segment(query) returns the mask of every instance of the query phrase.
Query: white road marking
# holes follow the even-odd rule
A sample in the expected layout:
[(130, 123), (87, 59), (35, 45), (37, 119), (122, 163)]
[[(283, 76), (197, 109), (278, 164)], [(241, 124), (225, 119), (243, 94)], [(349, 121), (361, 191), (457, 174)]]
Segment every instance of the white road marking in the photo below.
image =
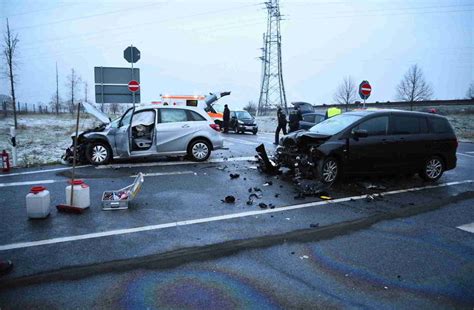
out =
[(468, 152), (464, 152), (470, 154), (474, 154), (474, 151), (466, 151)]
[[(42, 180), (34, 181), (20, 182), (4, 183), (0, 183), (0, 188), (4, 187), (21, 186), (29, 185), (46, 184), (56, 183), (67, 182), (68, 180), (69, 179), (57, 180), (53, 180), (49, 179), (51, 180)], [(191, 171), (177, 171), (173, 172), (151, 173), (147, 173), (143, 175), (147, 177), (156, 176), (162, 176), (177, 175), (188, 174), (192, 174), (195, 172)], [(82, 179), (87, 181), (92, 179), (88, 179), (80, 178)], [(132, 175), (129, 177), (135, 177), (138, 175)]]
[(18, 182), (6, 183), (0, 183), (0, 188), (2, 187), (21, 186), (30, 185), (45, 184), (49, 184), (57, 182), (58, 181), (52, 180), (39, 180), (37, 181)]
[(234, 138), (226, 137), (226, 140), (233, 142), (237, 144), (252, 145), (259, 145), (259, 143), (253, 142), (252, 142), (245, 140)]
[[(62, 168), (58, 168), (48, 169), (43, 170), (29, 171), (14, 173), (5, 174), (1, 174), (0, 177), (5, 177), (12, 176), (25, 175), (41, 173), (44, 173), (58, 171), (70, 170), (73, 168), (71, 167), (66, 167)], [(88, 167), (92, 166), (90, 165), (85, 165), (81, 166), (77, 166), (76, 169)]]
[[(281, 212), (306, 208), (355, 200), (365, 199), (367, 195), (361, 195), (331, 200), (327, 200), (294, 205), (272, 209), (254, 211), (250, 211), (232, 214), (196, 219), (179, 221), (161, 224), (144, 226), (132, 228), (107, 231), (71, 236), (34, 241), (21, 242), (3, 245), (0, 245), (0, 251), (24, 248), (82, 240), (121, 235), (169, 228), (197, 224), (214, 222), (238, 218), (253, 216), (257, 216), (263, 214)], [(391, 195), (406, 192), (411, 192), (462, 184), (473, 183), (474, 180), (462, 180), (464, 181), (449, 182), (436, 185), (392, 191), (381, 193), (384, 195)]]
[[(177, 172), (172, 172), (154, 173), (144, 173), (143, 175), (144, 177), (159, 176), (177, 175), (189, 174), (193, 174), (195, 172), (191, 171), (175, 171)], [(139, 175), (133, 175), (129, 177), (136, 177)]]
[(456, 154), (459, 155), (465, 156), (470, 158), (474, 158), (474, 155), (470, 155), (457, 152)]
[(144, 163), (116, 164), (106, 165), (94, 167), (97, 169), (125, 168), (143, 167), (162, 166), (184, 165), (195, 164), (221, 163), (223, 162), (250, 161), (257, 161), (253, 156), (251, 157), (242, 157), (226, 158), (228, 159), (221, 158), (211, 159), (207, 161), (201, 162), (188, 161), (172, 162), (162, 162)]
[(459, 229), (472, 233), (474, 233), (474, 222), (472, 223), (463, 225), (456, 227)]

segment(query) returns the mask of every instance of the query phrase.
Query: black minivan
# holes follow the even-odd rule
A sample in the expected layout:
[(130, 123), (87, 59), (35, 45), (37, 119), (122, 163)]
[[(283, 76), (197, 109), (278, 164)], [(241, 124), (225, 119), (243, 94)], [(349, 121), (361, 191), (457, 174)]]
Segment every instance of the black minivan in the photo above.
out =
[(426, 113), (395, 110), (365, 110), (345, 113), (326, 120), (314, 126), (307, 131), (300, 130), (283, 137), (277, 150), (276, 159), (281, 165), (292, 167), (296, 166), (311, 173), (325, 183), (332, 183), (342, 174), (395, 173), (417, 173), (424, 179), (428, 181), (434, 181), (440, 178), (444, 171), (456, 168), (456, 152), (458, 144), (454, 131), (446, 118), (442, 116)]

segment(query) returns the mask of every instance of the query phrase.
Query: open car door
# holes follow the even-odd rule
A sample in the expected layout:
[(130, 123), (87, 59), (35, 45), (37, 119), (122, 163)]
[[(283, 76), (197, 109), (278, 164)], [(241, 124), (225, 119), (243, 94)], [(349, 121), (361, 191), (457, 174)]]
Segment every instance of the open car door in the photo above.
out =
[(117, 130), (115, 136), (115, 144), (118, 156), (126, 158), (130, 156), (131, 144), (131, 138), (132, 140), (131, 131), (131, 123), (133, 114), (135, 110), (134, 108), (129, 108), (123, 115), (119, 122)]

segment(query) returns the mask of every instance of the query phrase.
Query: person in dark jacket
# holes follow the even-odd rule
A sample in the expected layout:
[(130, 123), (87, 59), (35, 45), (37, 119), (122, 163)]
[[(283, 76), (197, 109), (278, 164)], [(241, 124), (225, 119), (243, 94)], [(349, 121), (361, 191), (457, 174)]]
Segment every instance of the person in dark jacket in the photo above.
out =
[(228, 106), (227, 103), (224, 107), (223, 118), (223, 129), (224, 133), (228, 133), (229, 128), (230, 114), (230, 109), (229, 111)]
[(295, 105), (294, 110), (291, 111), (289, 117), (289, 132), (293, 132), (294, 131), (299, 130), (299, 123), (302, 119), (302, 115), (299, 109)]
[(278, 144), (279, 142), (279, 136), (280, 130), (282, 130), (284, 135), (288, 134), (287, 133), (287, 131), (286, 126), (287, 128), (287, 122), (286, 115), (283, 111), (281, 107), (279, 107), (277, 111), (277, 115), (278, 125), (275, 134), (275, 140), (274, 144)]

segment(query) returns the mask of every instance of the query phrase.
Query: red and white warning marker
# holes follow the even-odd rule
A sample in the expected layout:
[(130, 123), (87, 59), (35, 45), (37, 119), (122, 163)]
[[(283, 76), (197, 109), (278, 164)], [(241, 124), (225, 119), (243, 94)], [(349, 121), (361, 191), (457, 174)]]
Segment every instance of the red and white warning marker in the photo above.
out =
[(131, 80), (128, 84), (128, 89), (132, 92), (137, 92), (140, 88), (140, 83), (135, 80)]

